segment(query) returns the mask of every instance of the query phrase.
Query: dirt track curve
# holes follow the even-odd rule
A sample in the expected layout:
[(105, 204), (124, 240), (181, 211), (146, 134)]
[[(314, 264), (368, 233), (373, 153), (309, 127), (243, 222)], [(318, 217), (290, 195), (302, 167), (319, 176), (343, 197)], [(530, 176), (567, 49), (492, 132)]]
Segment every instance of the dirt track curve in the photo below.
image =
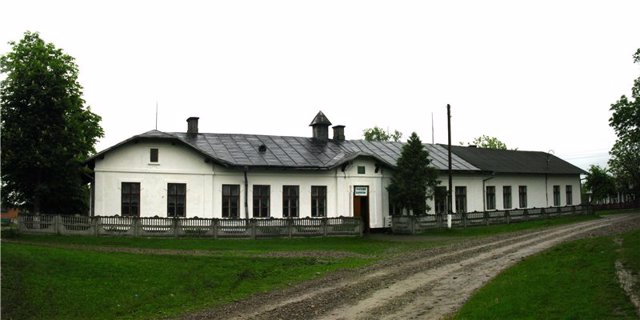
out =
[(500, 272), (526, 257), (566, 241), (581, 238), (608, 235), (640, 228), (640, 214), (612, 216), (597, 220), (533, 231), (514, 233), (469, 241), (445, 247), (411, 252), (368, 267), (353, 271), (336, 273), (286, 289), (263, 294), (219, 308), (185, 316), (184, 319), (438, 319), (454, 312), (466, 301), (475, 290), (481, 287)]

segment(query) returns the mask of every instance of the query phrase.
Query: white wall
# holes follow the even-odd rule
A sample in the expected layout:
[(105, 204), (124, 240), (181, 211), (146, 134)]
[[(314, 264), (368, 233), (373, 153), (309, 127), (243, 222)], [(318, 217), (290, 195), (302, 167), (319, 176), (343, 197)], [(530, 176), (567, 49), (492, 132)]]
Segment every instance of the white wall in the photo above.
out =
[[(128, 144), (107, 153), (103, 159), (97, 159), (95, 169), (95, 215), (110, 215), (121, 214), (121, 183), (126, 182), (137, 182), (141, 184), (140, 212), (143, 217), (166, 216), (167, 183), (185, 183), (187, 187), (187, 196), (186, 217), (222, 217), (222, 185), (227, 184), (240, 185), (240, 217), (245, 218), (245, 188), (244, 171), (240, 168), (227, 168), (223, 166), (205, 162), (202, 155), (181, 145), (164, 142), (153, 143), (141, 142)], [(298, 185), (300, 189), (299, 208), (299, 217), (311, 217), (311, 186), (327, 186), (327, 217), (353, 216), (353, 186), (369, 186), (370, 226), (375, 227), (382, 227), (389, 224), (386, 185), (388, 185), (389, 175), (383, 180), (384, 169), (380, 168), (377, 174), (374, 160), (363, 158), (354, 161), (346, 167), (344, 173), (340, 167), (330, 170), (279, 170), (251, 169), (247, 172), (248, 186), (248, 217), (253, 217), (253, 185), (270, 185), (270, 217), (282, 218), (282, 186), (287, 185)], [(149, 163), (149, 153), (151, 148), (159, 148), (159, 163)], [(365, 166), (365, 174), (357, 174), (357, 166)]]
[[(572, 185), (572, 205), (577, 205), (581, 203), (580, 192), (580, 183), (579, 176), (550, 175), (545, 178), (545, 175), (503, 174), (494, 175), (468, 174), (455, 174), (452, 179), (453, 183), (453, 199), (452, 204), (455, 212), (455, 186), (467, 186), (467, 211), (485, 211), (486, 194), (482, 191), (488, 186), (494, 186), (496, 194), (496, 210), (501, 210), (505, 209), (503, 203), (503, 186), (511, 186), (511, 209), (519, 208), (519, 186), (527, 186), (527, 208), (534, 208), (549, 207), (553, 206), (553, 185), (560, 185), (560, 206), (567, 206), (566, 191), (566, 185)], [(448, 187), (448, 175), (440, 175), (438, 179), (441, 181), (440, 186)], [(433, 208), (434, 201), (432, 200), (427, 203)], [(432, 208), (430, 213), (434, 213)]]
[[(96, 159), (95, 170), (95, 215), (110, 215), (121, 214), (121, 182), (139, 182), (141, 187), (140, 211), (142, 216), (150, 217), (155, 216), (165, 217), (167, 212), (167, 183), (187, 183), (187, 216), (193, 216), (203, 217), (212, 211), (210, 197), (213, 187), (212, 183), (213, 167), (210, 163), (205, 163), (203, 156), (182, 146), (161, 142), (156, 143), (140, 142), (125, 145), (111, 152), (106, 153), (104, 159)], [(159, 163), (149, 163), (149, 148), (159, 148)]]
[[(245, 188), (244, 171), (240, 168), (227, 168), (220, 165), (205, 162), (204, 156), (180, 144), (139, 142), (127, 144), (105, 154), (104, 159), (96, 159), (95, 172), (95, 215), (108, 215), (121, 214), (121, 182), (139, 182), (141, 186), (141, 217), (159, 216), (166, 217), (167, 196), (167, 183), (185, 183), (187, 187), (186, 217), (222, 217), (222, 185), (227, 184), (240, 185), (240, 217), (245, 218)], [(388, 187), (392, 173), (389, 168), (379, 167), (376, 173), (376, 161), (365, 156), (351, 161), (342, 172), (342, 166), (331, 170), (282, 170), (250, 169), (247, 173), (249, 189), (247, 194), (249, 217), (253, 217), (252, 202), (254, 185), (270, 185), (270, 217), (282, 218), (282, 186), (287, 185), (298, 185), (300, 189), (299, 208), (299, 217), (311, 217), (311, 186), (327, 186), (327, 217), (353, 216), (353, 186), (368, 186), (369, 192), (370, 227), (377, 228), (390, 226)], [(453, 187), (464, 185), (467, 189), (467, 212), (483, 211), (485, 204), (484, 187), (496, 186), (496, 210), (503, 209), (502, 187), (508, 185), (512, 187), (512, 208), (518, 208), (518, 186), (527, 185), (527, 208), (553, 206), (553, 185), (560, 185), (561, 206), (566, 205), (566, 185), (572, 185), (573, 205), (580, 204), (580, 181), (578, 176), (508, 175), (454, 174)], [(149, 163), (149, 148), (159, 148), (159, 163)], [(448, 186), (448, 178), (445, 172), (439, 175), (440, 186)], [(434, 213), (434, 201), (429, 199), (428, 203), (432, 210), (428, 213)], [(365, 174), (359, 174), (357, 170), (360, 165), (365, 168)], [(455, 208), (455, 197), (452, 202)]]

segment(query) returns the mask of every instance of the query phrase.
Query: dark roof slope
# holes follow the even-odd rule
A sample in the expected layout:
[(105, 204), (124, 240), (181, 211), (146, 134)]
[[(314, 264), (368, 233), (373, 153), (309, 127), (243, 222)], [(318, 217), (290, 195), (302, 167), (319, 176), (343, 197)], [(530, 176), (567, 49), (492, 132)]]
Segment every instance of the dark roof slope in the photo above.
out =
[[(296, 169), (329, 170), (360, 157), (370, 157), (389, 167), (395, 167), (402, 150), (403, 143), (356, 140), (318, 142), (312, 138), (262, 135), (201, 133), (194, 136), (183, 133), (170, 133), (153, 130), (134, 136), (94, 155), (87, 161), (90, 162), (127, 143), (139, 140), (168, 140), (182, 144), (215, 162), (230, 167), (250, 167)], [(502, 150), (452, 146), (452, 169), (458, 171), (477, 172), (555, 174), (586, 174), (583, 170), (553, 155), (542, 152)], [(448, 170), (447, 145), (425, 144), (433, 166), (439, 170)]]
[[(261, 135), (200, 133), (195, 136), (191, 136), (186, 133), (167, 133), (153, 130), (142, 134), (137, 135), (99, 153), (90, 158), (89, 162), (129, 142), (147, 139), (158, 139), (178, 141), (204, 155), (213, 161), (231, 167), (253, 167), (327, 170), (341, 165), (358, 157), (370, 157), (389, 167), (395, 167), (402, 150), (402, 143), (396, 142), (373, 142), (361, 140), (336, 141), (330, 140), (325, 143), (319, 143), (311, 138)], [(440, 170), (447, 170), (447, 150), (444, 146), (427, 144), (426, 147), (429, 152), (433, 166)], [(453, 171), (481, 171), (476, 167), (454, 154), (452, 160)]]
[(529, 173), (542, 174), (546, 173), (551, 174), (585, 174), (585, 171), (551, 154), (543, 152), (527, 151), (501, 150), (472, 147), (452, 146), (452, 152), (473, 165), (485, 171), (489, 171), (499, 173)]

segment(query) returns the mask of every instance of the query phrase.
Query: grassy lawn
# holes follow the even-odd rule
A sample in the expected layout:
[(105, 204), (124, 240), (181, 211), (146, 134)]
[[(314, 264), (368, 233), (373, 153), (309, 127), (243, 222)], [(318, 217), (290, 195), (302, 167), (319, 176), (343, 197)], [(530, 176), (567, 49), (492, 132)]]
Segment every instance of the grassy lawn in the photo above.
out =
[[(502, 273), (479, 291), (468, 301), (454, 319), (637, 319), (632, 305), (617, 283), (614, 264), (617, 259), (621, 259), (627, 268), (634, 271), (636, 275), (640, 274), (640, 230), (622, 235), (623, 241), (622, 246), (615, 243), (612, 237), (606, 237), (581, 240), (561, 245), (529, 258)], [(635, 290), (640, 294), (640, 287)]]
[(520, 222), (509, 224), (503, 224), (484, 226), (477, 226), (465, 228), (453, 229), (439, 229), (426, 232), (425, 235), (444, 236), (460, 237), (479, 236), (487, 236), (496, 234), (549, 227), (584, 221), (599, 219), (600, 217), (596, 215), (581, 215), (579, 216), (569, 216), (555, 217), (551, 219), (545, 219)]
[[(2, 242), (2, 319), (144, 319), (177, 314), (223, 304), (255, 294), (318, 277), (335, 270), (359, 267), (385, 258), (390, 254), (436, 246), (467, 238), (575, 222), (596, 217), (570, 217), (551, 220), (533, 221), (509, 225), (436, 231), (404, 241), (401, 236), (391, 238), (374, 236), (335, 238), (305, 238), (258, 240), (225, 240), (182, 238), (177, 239), (28, 235), (20, 235), (11, 239), (29, 243)], [(105, 246), (152, 249), (211, 250), (212, 256), (164, 255), (102, 252), (91, 250), (91, 246)], [(276, 251), (285, 252), (310, 251), (337, 251), (356, 254), (337, 257), (258, 257), (254, 255)], [(45, 244), (77, 244), (88, 246), (88, 250), (46, 247)]]
[(2, 247), (2, 319), (76, 319), (151, 318), (174, 314), (229, 302), (259, 292), (265, 291), (315, 277), (328, 271), (359, 266), (367, 262), (363, 259), (346, 259), (324, 260), (308, 258), (184, 257), (119, 253), (107, 253), (51, 248), (20, 244), (4, 243)]

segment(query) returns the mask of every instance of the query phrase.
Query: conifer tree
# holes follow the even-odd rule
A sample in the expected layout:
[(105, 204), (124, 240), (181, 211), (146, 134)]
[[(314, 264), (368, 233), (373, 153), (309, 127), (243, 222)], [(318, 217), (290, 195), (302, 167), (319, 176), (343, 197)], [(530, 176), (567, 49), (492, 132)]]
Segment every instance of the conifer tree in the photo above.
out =
[(401, 155), (397, 162), (397, 166), (393, 174), (388, 190), (391, 203), (398, 209), (406, 209), (416, 215), (426, 214), (430, 209), (426, 203), (427, 199), (432, 199), (434, 190), (438, 183), (437, 178), (437, 170), (429, 165), (432, 163), (428, 157), (428, 152), (416, 133), (414, 132), (403, 146)]

